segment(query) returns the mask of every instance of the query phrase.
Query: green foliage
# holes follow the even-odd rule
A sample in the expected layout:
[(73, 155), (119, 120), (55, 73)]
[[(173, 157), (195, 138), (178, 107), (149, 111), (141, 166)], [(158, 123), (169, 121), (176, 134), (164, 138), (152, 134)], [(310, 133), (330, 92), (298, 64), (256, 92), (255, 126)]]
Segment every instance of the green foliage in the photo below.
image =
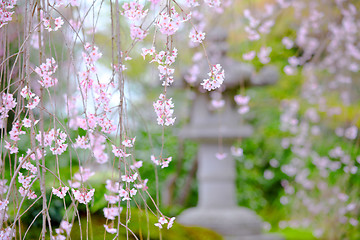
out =
[[(132, 208), (130, 213), (131, 217), (131, 221), (129, 222), (128, 227), (137, 237), (139, 239), (148, 239), (155, 240), (162, 239), (181, 240), (185, 239), (190, 240), (222, 240), (222, 237), (216, 233), (210, 230), (198, 227), (186, 227), (176, 223), (168, 231), (165, 224), (163, 229), (159, 230), (159, 228), (153, 225), (158, 221), (157, 218), (150, 213), (146, 214), (145, 210), (140, 210)], [(93, 216), (89, 225), (89, 231), (92, 232), (93, 239), (104, 239), (104, 234), (105, 230), (103, 226), (105, 223), (105, 219), (101, 214)], [(71, 233), (72, 239), (80, 239), (79, 232), (79, 224), (75, 223)], [(126, 227), (120, 227), (120, 235), (119, 239), (127, 239)], [(86, 217), (83, 217), (81, 223), (82, 229), (86, 229)], [(122, 223), (125, 224), (126, 215), (126, 211), (124, 210), (121, 215)], [(107, 233), (105, 239), (113, 239), (114, 235)], [(135, 239), (131, 232), (129, 230), (128, 233), (129, 239)], [(117, 223), (116, 219), (115, 223)]]

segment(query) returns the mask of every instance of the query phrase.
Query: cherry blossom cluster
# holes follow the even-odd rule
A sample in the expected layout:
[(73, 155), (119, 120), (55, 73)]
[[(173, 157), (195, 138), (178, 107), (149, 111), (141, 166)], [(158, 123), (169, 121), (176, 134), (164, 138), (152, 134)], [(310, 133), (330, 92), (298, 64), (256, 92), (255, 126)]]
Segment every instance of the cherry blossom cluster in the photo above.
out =
[(0, 118), (1, 126), (3, 125), (3, 121), (7, 118), (8, 118), (9, 114), (8, 116), (9, 111), (13, 109), (17, 104), (16, 99), (14, 99), (13, 94), (9, 93), (2, 93), (1, 99), (0, 112)]
[(222, 70), (222, 66), (219, 64), (213, 65), (211, 72), (208, 73), (209, 79), (204, 79), (202, 83), (200, 84), (202, 85), (204, 89), (209, 91), (214, 90), (221, 87), (222, 84), (224, 80), (225, 76), (224, 70)]
[(190, 8), (200, 6), (200, 4), (196, 1), (198, 0), (186, 0), (185, 3), (186, 6)]
[(113, 234), (117, 233), (117, 229), (114, 228), (108, 225), (105, 225), (104, 223), (104, 227), (107, 232), (111, 234)]
[(145, 30), (141, 29), (141, 27), (133, 25), (131, 25), (130, 28), (130, 35), (131, 39), (135, 40), (139, 40), (140, 41), (144, 39), (146, 37), (147, 33)]
[(204, 0), (205, 3), (210, 7), (220, 7), (221, 3), (221, 0)]
[(74, 148), (88, 149), (90, 147), (89, 143), (89, 139), (85, 136), (79, 136), (76, 138), (76, 142), (73, 145)]
[(5, 145), (4, 147), (10, 151), (10, 154), (13, 154), (18, 152), (17, 142), (20, 140), (20, 135), (24, 135), (26, 132), (21, 130), (21, 126), (19, 122), (18, 121), (14, 122), (11, 130), (9, 133), (10, 139), (13, 141), (10, 143), (5, 140)]
[(230, 149), (231, 153), (234, 157), (239, 157), (243, 156), (243, 149), (239, 147), (232, 146)]
[(106, 145), (105, 146), (106, 140), (106, 139), (104, 136), (97, 133), (91, 133), (89, 134), (90, 144), (90, 149), (91, 149), (95, 159), (97, 163), (102, 164), (106, 163), (108, 160), (108, 155), (105, 151)]
[(168, 225), (167, 224), (167, 229), (170, 229), (172, 226), (175, 220), (175, 217), (170, 218), (169, 221), (164, 217), (160, 217), (158, 220), (158, 222), (154, 224), (156, 226), (160, 228), (160, 229), (164, 228), (161, 226), (167, 223)]
[(140, 3), (136, 2), (131, 2), (129, 3), (125, 2), (122, 6), (123, 10), (124, 9), (121, 13), (123, 15), (133, 22), (137, 22), (141, 20), (147, 15), (148, 11), (149, 10), (143, 10), (144, 6)]
[(139, 25), (141, 20), (147, 15), (148, 11), (149, 10), (143, 10), (144, 6), (142, 4), (135, 2), (131, 2), (129, 3), (124, 3), (122, 7), (123, 7), (124, 10), (120, 13), (123, 15), (131, 22), (130, 29), (130, 35), (131, 39), (138, 41), (139, 41), (143, 40), (146, 36), (148, 32), (142, 29), (142, 25), (143, 24)]
[(38, 81), (42, 87), (48, 88), (56, 85), (58, 81), (57, 78), (53, 78), (52, 75), (54, 74), (58, 67), (54, 58), (47, 58), (45, 63), (43, 63), (38, 67), (35, 68), (35, 72), (38, 74), (41, 79)]
[(170, 10), (170, 14), (169, 16), (168, 12), (163, 11), (158, 17), (156, 21), (156, 24), (162, 34), (169, 36), (173, 35), (179, 28), (181, 24), (182, 23), (187, 21), (191, 18), (191, 14), (186, 14), (186, 16), (185, 17), (181, 17), (179, 13), (176, 11), (174, 7), (173, 6)]
[(0, 28), (2, 27), (12, 20), (12, 16), (14, 12), (9, 10), (14, 9), (14, 5), (16, 5), (17, 0), (1, 0), (0, 3)]
[(174, 105), (172, 102), (172, 98), (168, 99), (167, 100), (164, 94), (160, 94), (159, 98), (160, 99), (153, 103), (153, 105), (154, 109), (157, 116), (157, 122), (159, 125), (166, 126), (173, 125), (175, 121), (176, 117), (173, 117), (173, 113), (174, 111), (173, 109)]
[(94, 80), (92, 76), (93, 73), (94, 75), (97, 71), (96, 66), (95, 68), (95, 63), (101, 58), (102, 54), (96, 46), (92, 46), (90, 43), (86, 43), (84, 47), (86, 52), (82, 52), (82, 56), (86, 66), (86, 70), (79, 72), (79, 77), (80, 83), (83, 89), (90, 89), (93, 85)]
[[(40, 98), (35, 94), (26, 86), (21, 90), (21, 92), (20, 93), (23, 98), (27, 100), (28, 100), (28, 104), (25, 107), (29, 109), (34, 109), (40, 102)], [(25, 127), (29, 126), (25, 124), (24, 124)], [(29, 121), (26, 122), (29, 123)]]
[(85, 204), (89, 203), (94, 195), (95, 189), (91, 189), (88, 191), (87, 191), (84, 189), (78, 190), (74, 190), (76, 189), (72, 188), (72, 191), (75, 199), (81, 203)]
[(52, 18), (44, 18), (42, 19), (43, 21), (44, 28), (50, 32), (52, 31), (56, 31), (60, 29), (64, 23), (63, 19), (60, 17), (58, 17), (54, 19), (54, 25), (55, 25), (52, 29), (51, 24), (51, 22)]
[(189, 36), (191, 40), (192, 41), (196, 43), (196, 42), (198, 43), (202, 43), (205, 38), (205, 33), (203, 32), (199, 32), (194, 29), (190, 32)]
[[(107, 220), (115, 220), (116, 217), (119, 217), (122, 210), (122, 207), (114, 206), (116, 207), (103, 208), (104, 215)], [(104, 227), (106, 231), (107, 232), (111, 234), (115, 234), (117, 231), (117, 229), (113, 228), (114, 223), (112, 223), (107, 225), (105, 224), (104, 223)]]
[[(109, 106), (111, 97), (110, 91), (116, 87), (113, 83), (107, 84), (98, 82), (94, 84), (94, 75), (98, 73), (95, 65), (97, 61), (101, 58), (102, 54), (97, 47), (87, 43), (85, 46), (85, 50), (82, 54), (85, 65), (86, 70), (79, 72), (80, 89), (83, 93), (84, 97), (87, 98), (91, 96), (88, 92), (91, 91), (94, 97), (96, 108), (99, 113), (87, 113), (84, 118), (76, 117), (76, 111), (73, 111), (72, 115), (73, 117), (71, 123), (72, 128), (77, 129), (75, 128), (80, 127), (85, 130), (91, 129), (94, 130), (98, 124), (101, 128), (101, 131), (108, 134), (112, 133), (116, 130), (116, 126), (113, 121), (109, 118), (107, 113), (111, 113), (111, 110)], [(71, 108), (73, 108), (74, 103), (71, 103)]]
[(61, 186), (57, 189), (56, 190), (53, 186), (52, 189), (52, 193), (62, 199), (66, 196), (66, 194), (69, 189), (69, 187), (65, 186), (66, 187), (61, 187)]
[(10, 227), (8, 227), (3, 230), (0, 230), (0, 239), (9, 240), (13, 239), (15, 236), (15, 232), (11, 230), (13, 229)]
[[(295, 179), (295, 184), (283, 179), (282, 185), (286, 194), (279, 199), (282, 204), (287, 204), (290, 198), (295, 198), (302, 202), (309, 213), (318, 216), (327, 215), (331, 208), (335, 207), (340, 210), (337, 212), (336, 217), (341, 224), (348, 223), (353, 226), (359, 225), (353, 210), (359, 208), (358, 204), (352, 201), (347, 193), (341, 191), (338, 186), (332, 186), (324, 181), (319, 181), (311, 178), (309, 170), (304, 163), (304, 159), (310, 157), (312, 165), (315, 166), (319, 176), (324, 179), (328, 178), (330, 174), (334, 172), (353, 175), (357, 173), (360, 163), (360, 157), (358, 157), (359, 161), (355, 164), (351, 160), (350, 154), (345, 151), (339, 145), (330, 150), (328, 156), (323, 156), (312, 149), (311, 136), (317, 136), (321, 133), (321, 129), (318, 125), (320, 121), (319, 111), (314, 108), (308, 108), (305, 112), (304, 117), (299, 119), (298, 111), (300, 107), (297, 101), (288, 101), (283, 103), (283, 112), (281, 116), (281, 130), (291, 132), (291, 137), (283, 138), (282, 144), (283, 148), (290, 148), (292, 152), (296, 157), (292, 159), (290, 163), (281, 166), (281, 171), (290, 177)], [(346, 128), (346, 137), (343, 130), (339, 137), (344, 137), (350, 140), (355, 140), (357, 136), (357, 126), (351, 126)], [(334, 196), (330, 198), (322, 198), (320, 203), (318, 198), (311, 197), (311, 192), (302, 191), (302, 189), (319, 191), (324, 196)], [(304, 226), (305, 222), (299, 222), (289, 221), (288, 223), (283, 222), (284, 227), (293, 224)], [(319, 237), (325, 234), (322, 228), (315, 228), (314, 233)], [(273, 176), (272, 171), (267, 171), (264, 177), (270, 180)], [(280, 165), (271, 162), (270, 164), (274, 169)], [(296, 198), (293, 194), (298, 191)]]
[[(270, 47), (261, 47), (258, 53), (257, 54), (259, 60), (262, 64), (266, 64), (270, 62), (270, 60), (271, 60), (269, 56), (272, 50), (272, 48)], [(247, 53), (244, 53), (243, 55), (243, 59), (246, 61), (250, 61), (254, 59), (256, 55), (256, 53), (255, 51), (251, 51)]]
[[(60, 228), (56, 228), (55, 231), (57, 234), (57, 236), (53, 236), (52, 235), (51, 240), (64, 240), (68, 237), (69, 237), (71, 232), (72, 226), (72, 224), (66, 221), (62, 220), (59, 227)], [(62, 234), (66, 234), (65, 236)]]
[(112, 145), (112, 149), (113, 149), (112, 151), (115, 156), (117, 157), (124, 158), (129, 156), (132, 155), (127, 153), (123, 150), (118, 148), (114, 145)]
[(238, 109), (238, 113), (242, 115), (248, 112), (249, 112), (250, 108), (249, 108), (248, 104), (250, 100), (250, 97), (248, 96), (244, 96), (239, 94), (234, 97), (234, 99), (236, 103), (239, 107)]
[(33, 199), (37, 198), (37, 196), (34, 191), (30, 189), (30, 188), (32, 184), (32, 179), (35, 178), (34, 182), (35, 180), (36, 182), (36, 175), (29, 175), (28, 177), (22, 176), (24, 175), (20, 172), (19, 171), (18, 178), (18, 182), (23, 185), (20, 187), (19, 188), (19, 192), (22, 197), (26, 197), (25, 196), (29, 199)]
[(75, 173), (74, 176), (75, 181), (72, 181), (72, 183), (69, 179), (69, 185), (73, 188), (78, 188), (82, 185), (80, 184), (83, 183), (87, 182), (89, 178), (95, 174), (95, 173), (90, 170), (89, 168), (85, 168), (81, 166), (79, 169), (79, 172)]
[(270, 33), (271, 28), (274, 26), (275, 22), (271, 17), (272, 17), (276, 9), (274, 5), (268, 4), (265, 7), (266, 11), (258, 14), (258, 15), (261, 16), (259, 19), (255, 18), (249, 9), (245, 9), (244, 12), (244, 17), (248, 20), (248, 24), (245, 28), (245, 32), (246, 31), (248, 35), (248, 39), (251, 41), (255, 41), (260, 39), (260, 34), (266, 34)]
[(219, 152), (215, 154), (215, 157), (219, 160), (223, 160), (228, 156), (227, 153), (223, 152)]
[(55, 7), (65, 6), (69, 4), (74, 7), (76, 7), (80, 6), (80, 0), (55, 0)]
[(173, 83), (174, 79), (173, 75), (175, 70), (169, 67), (175, 62), (178, 52), (176, 48), (174, 48), (171, 52), (169, 51), (161, 51), (157, 54), (154, 47), (153, 47), (149, 49), (143, 48), (142, 51), (142, 56), (145, 58), (147, 55), (154, 56), (150, 62), (150, 63), (155, 62), (159, 64), (158, 68), (159, 72), (159, 76), (160, 80), (163, 80), (163, 86), (168, 86)]
[(219, 96), (213, 95), (210, 97), (212, 98), (210, 103), (212, 108), (216, 110), (216, 109), (220, 109), (224, 107), (225, 105), (225, 101), (226, 100), (222, 99), (222, 97), (220, 93)]
[(137, 190), (135, 188), (129, 189), (127, 188), (126, 190), (122, 188), (121, 188), (119, 192), (119, 196), (122, 197), (122, 201), (126, 201), (131, 200), (131, 197), (135, 196), (137, 194)]
[(172, 161), (172, 157), (157, 159), (156, 158), (154, 155), (151, 155), (151, 160), (154, 164), (158, 166), (160, 165), (162, 169), (163, 168), (168, 167), (171, 161)]
[[(50, 146), (50, 151), (55, 155), (60, 155), (67, 150), (68, 144), (65, 143), (67, 137), (66, 133), (60, 130), (61, 129), (54, 130), (56, 129), (51, 129), (48, 133), (44, 133), (40, 132), (36, 135), (36, 139), (41, 146), (42, 143), (44, 147), (49, 146)], [(51, 146), (54, 141), (54, 147)]]

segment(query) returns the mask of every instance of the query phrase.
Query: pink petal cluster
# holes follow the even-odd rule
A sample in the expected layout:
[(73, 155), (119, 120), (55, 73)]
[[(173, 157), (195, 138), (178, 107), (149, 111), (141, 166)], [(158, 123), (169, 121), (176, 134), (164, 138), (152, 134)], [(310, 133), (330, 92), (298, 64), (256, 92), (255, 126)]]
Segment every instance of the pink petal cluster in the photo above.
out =
[(15, 3), (16, 5), (16, 0), (1, 0), (0, 3), (0, 28), (2, 27), (12, 20), (12, 16), (14, 12), (12, 11), (8, 11), (13, 8), (14, 8)]
[(113, 151), (112, 149), (113, 154), (117, 157), (121, 157), (122, 158), (130, 156), (132, 154), (127, 154), (126, 152), (121, 149), (119, 149), (114, 145), (112, 145)]
[(162, 169), (163, 168), (168, 167), (171, 161), (172, 161), (172, 157), (164, 158), (159, 159), (161, 160), (155, 159), (157, 158), (153, 155), (151, 155), (151, 161), (156, 165), (160, 165)]
[(52, 18), (45, 18), (41, 19), (43, 20), (43, 24), (46, 30), (50, 31), (48, 32), (55, 31), (59, 30), (64, 23), (64, 22), (61, 17), (59, 17), (54, 19), (54, 23), (55, 27), (53, 29), (51, 26), (51, 22)]
[(94, 195), (95, 189), (90, 189), (87, 193), (86, 190), (76, 190), (72, 188), (72, 191), (76, 200), (80, 203), (86, 204), (91, 201), (91, 200)]
[(168, 36), (172, 35), (178, 30), (181, 23), (187, 21), (191, 18), (191, 14), (187, 14), (186, 17), (181, 17), (179, 13), (178, 14), (173, 6), (170, 10), (171, 14), (170, 16), (166, 11), (165, 13), (165, 11), (161, 13), (155, 22), (159, 29), (161, 33)]
[(22, 197), (23, 197), (27, 196), (29, 200), (30, 199), (35, 199), (37, 196), (30, 188), (31, 183), (32, 179), (36, 177), (36, 175), (31, 175), (25, 178), (21, 172), (18, 174), (18, 182), (22, 184), (21, 188), (20, 186), (19, 188), (19, 192)]
[(106, 138), (100, 134), (98, 134), (90, 133), (89, 136), (91, 149), (93, 153), (94, 157), (99, 164), (103, 164), (107, 162), (109, 157), (107, 153), (105, 153), (105, 148), (106, 148), (105, 144), (106, 142)]
[(117, 231), (117, 229), (110, 227), (109, 226), (104, 224), (104, 227), (107, 232), (111, 234), (115, 234)]
[(166, 224), (167, 222), (168, 224), (167, 229), (171, 228), (175, 220), (175, 217), (172, 217), (168, 222), (167, 219), (164, 217), (160, 217), (158, 220), (158, 222), (154, 224), (156, 226), (160, 228), (161, 229), (162, 229), (162, 225)]
[(74, 179), (78, 181), (83, 183), (87, 182), (88, 179), (96, 173), (92, 172), (89, 168), (86, 168), (80, 167), (78, 172), (74, 174)]
[(105, 218), (109, 220), (115, 220), (115, 217), (119, 216), (122, 210), (122, 208), (116, 207), (111, 207), (109, 208), (104, 208), (103, 210)]
[(134, 145), (134, 143), (136, 139), (136, 137), (129, 139), (125, 139), (122, 143), (123, 146), (128, 147), (133, 147)]
[(83, 52), (82, 53), (82, 57), (84, 61), (86, 66), (86, 70), (79, 72), (79, 76), (80, 84), (82, 88), (82, 90), (90, 89), (93, 85), (94, 79), (92, 75), (97, 73), (97, 68), (96, 70), (95, 64), (102, 56), (102, 54), (96, 46), (92, 46), (90, 43), (86, 43), (84, 47), (85, 51)]
[(122, 7), (125, 10), (121, 12), (121, 14), (128, 18), (130, 21), (135, 22), (142, 20), (147, 14), (148, 10), (143, 10), (144, 6), (141, 4), (137, 2), (133, 1), (133, 2), (123, 4)]
[(144, 39), (146, 37), (147, 33), (147, 32), (140, 27), (139, 26), (131, 25), (130, 28), (130, 35), (131, 39), (140, 41)]
[(90, 147), (89, 143), (89, 139), (85, 136), (79, 136), (76, 138), (76, 142), (73, 145), (74, 148), (88, 149)]
[(174, 105), (172, 102), (172, 98), (168, 99), (166, 99), (164, 94), (160, 94), (159, 98), (160, 99), (153, 103), (153, 105), (154, 109), (157, 116), (157, 122), (158, 124), (163, 126), (165, 124), (166, 126), (173, 125), (175, 121), (176, 117), (172, 118), (174, 110), (173, 109)]
[(8, 117), (8, 112), (15, 107), (17, 103), (13, 96), (13, 94), (7, 93), (2, 93), (2, 95), (0, 107), (0, 121), (2, 121)]
[(66, 194), (69, 189), (70, 188), (66, 186), (64, 187), (59, 187), (59, 189), (54, 189), (56, 188), (52, 187), (52, 193), (62, 199), (66, 196)]
[(261, 48), (258, 54), (257, 53), (260, 62), (264, 64), (265, 64), (269, 63), (271, 59), (269, 57), (270, 52), (271, 54), (272, 48), (270, 47), (261, 47)]
[(173, 83), (174, 80), (173, 75), (175, 70), (169, 67), (175, 62), (178, 52), (176, 48), (174, 48), (171, 52), (169, 51), (161, 51), (157, 54), (154, 47), (150, 48), (151, 49), (142, 48), (142, 53), (141, 55), (145, 58), (146, 55), (154, 56), (150, 62), (155, 62), (159, 64), (158, 68), (159, 72), (159, 76), (160, 80), (163, 80), (163, 86), (168, 86)]
[(40, 84), (42, 86), (46, 88), (52, 87), (52, 86), (56, 85), (58, 81), (57, 78), (52, 78), (53, 73), (54, 74), (58, 67), (54, 58), (47, 58), (45, 63), (43, 63), (38, 67), (35, 68), (35, 72), (39, 75), (41, 79), (38, 81)]
[(220, 7), (221, 3), (221, 0), (204, 0), (205, 3), (210, 7)]
[(206, 33), (205, 35), (205, 33), (200, 31), (196, 31), (194, 28), (190, 33), (189, 36), (192, 42), (198, 43), (202, 43), (205, 38)]
[(224, 70), (222, 70), (222, 66), (219, 64), (217, 64), (213, 66), (211, 72), (208, 73), (208, 74), (210, 78), (208, 79), (204, 79), (202, 83), (201, 84), (205, 90), (206, 90), (210, 91), (215, 89), (220, 88), (223, 82), (225, 77)]
[(250, 100), (250, 97), (248, 96), (244, 96), (239, 94), (234, 97), (234, 99), (237, 105), (239, 105), (238, 111), (239, 115), (240, 113), (241, 115), (246, 113), (249, 112), (250, 108), (249, 108), (248, 104)]

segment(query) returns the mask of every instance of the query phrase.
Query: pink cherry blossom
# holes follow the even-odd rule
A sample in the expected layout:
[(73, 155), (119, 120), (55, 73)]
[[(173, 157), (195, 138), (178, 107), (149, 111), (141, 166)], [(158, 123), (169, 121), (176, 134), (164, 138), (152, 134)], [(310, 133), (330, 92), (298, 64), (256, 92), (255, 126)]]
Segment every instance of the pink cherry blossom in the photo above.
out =
[(204, 87), (203, 88), (209, 91), (219, 88), (220, 88), (223, 82), (225, 77), (224, 70), (222, 70), (222, 66), (219, 64), (217, 64), (213, 66), (211, 72), (208, 73), (208, 74), (210, 78), (208, 79), (204, 79), (202, 83), (200, 84)]
[(206, 33), (205, 35), (205, 33), (200, 31), (196, 31), (194, 28), (190, 33), (189, 36), (192, 42), (197, 43), (202, 43), (204, 41)]
[(114, 145), (112, 145), (113, 151), (112, 149), (113, 154), (117, 157), (121, 157), (122, 158), (130, 156), (132, 154), (128, 154), (121, 149), (119, 149)]
[(128, 147), (133, 147), (134, 145), (134, 143), (136, 139), (136, 137), (129, 139), (125, 139), (122, 143), (123, 146)]
[(130, 165), (130, 169), (134, 170), (142, 167), (143, 163), (143, 161), (134, 161), (136, 162), (132, 165)]
[(110, 220), (114, 220), (115, 218), (115, 217), (119, 216), (122, 210), (122, 208), (119, 209), (119, 207), (111, 207), (109, 208), (105, 208), (103, 209), (105, 218)]
[(143, 10), (144, 6), (142, 4), (135, 2), (131, 2), (129, 3), (125, 3), (121, 6), (124, 10), (121, 14), (128, 18), (130, 21), (135, 22), (142, 20), (147, 14), (148, 10)]
[(271, 47), (261, 47), (261, 48), (258, 54), (259, 61), (263, 64), (266, 64), (270, 62), (269, 54), (271, 53), (272, 49)]
[(0, 210), (2, 210), (6, 209), (7, 206), (9, 202), (8, 200), (2, 200), (4, 201), (0, 201)]
[(255, 51), (251, 51), (247, 53), (242, 54), (244, 55), (242, 56), (245, 61), (250, 61), (254, 59), (256, 55), (256, 52)]
[(219, 7), (221, 3), (221, 0), (204, 0), (205, 3), (210, 7)]
[(88, 204), (86, 203), (90, 202), (94, 194), (95, 190), (96, 189), (90, 189), (87, 193), (86, 190), (76, 190), (72, 188), (72, 191), (76, 200), (80, 202), (78, 203)]
[(212, 107), (216, 108), (214, 109), (219, 109), (225, 106), (225, 100), (222, 99), (218, 100), (213, 99), (212, 101), (211, 99), (211, 103)]
[(78, 172), (74, 174), (74, 179), (75, 179), (80, 182), (86, 182), (89, 178), (95, 174), (96, 173), (92, 172), (89, 168), (86, 168), (80, 167)]
[(174, 217), (173, 217), (169, 220), (168, 224), (167, 229), (170, 229), (173, 225), (176, 218)]
[(172, 98), (168, 99), (166, 99), (164, 94), (160, 94), (159, 98), (160, 99), (153, 103), (153, 105), (154, 109), (157, 116), (157, 121), (159, 125), (164, 125), (166, 126), (173, 125), (175, 121), (176, 117), (173, 118), (172, 116), (174, 111), (173, 109), (174, 105), (172, 101)]
[(250, 97), (249, 96), (245, 96), (238, 94), (240, 95), (236, 95), (234, 98), (235, 101), (237, 105), (247, 105), (249, 103), (250, 99)]
[(104, 224), (104, 227), (107, 232), (111, 234), (115, 234), (117, 231), (117, 229), (110, 227), (109, 226)]
[(218, 160), (224, 160), (227, 156), (227, 154), (225, 153), (216, 153), (216, 155), (215, 155)]
[(58, 81), (57, 79), (52, 77), (53, 73), (54, 74), (58, 67), (54, 58), (47, 58), (45, 63), (43, 63), (38, 67), (35, 68), (35, 71), (41, 79), (38, 81), (42, 87), (48, 88), (56, 85)]
[(69, 187), (65, 186), (66, 187), (61, 187), (58, 189), (54, 189), (56, 188), (52, 187), (52, 193), (62, 199), (66, 196), (66, 194), (69, 189)]
[(165, 11), (160, 14), (155, 22), (159, 29), (162, 34), (167, 35), (169, 36), (174, 34), (179, 28), (181, 23), (188, 21), (191, 17), (191, 14), (187, 14), (186, 17), (181, 17), (179, 13), (178, 14), (173, 6), (170, 10), (171, 14), (170, 16), (166, 11), (165, 13)]
[(247, 113), (247, 111), (248, 113), (250, 109), (249, 106), (242, 106), (238, 108), (238, 113), (242, 115)]
[(89, 143), (89, 139), (85, 136), (79, 136), (76, 138), (76, 142), (73, 145), (74, 148), (88, 149), (90, 147)]
[(113, 204), (117, 203), (120, 199), (119, 200), (119, 196), (115, 196), (104, 194), (105, 200), (109, 202), (109, 204)]
[(239, 147), (235, 147), (233, 145), (230, 149), (233, 156), (238, 157), (244, 156), (243, 155), (243, 149)]

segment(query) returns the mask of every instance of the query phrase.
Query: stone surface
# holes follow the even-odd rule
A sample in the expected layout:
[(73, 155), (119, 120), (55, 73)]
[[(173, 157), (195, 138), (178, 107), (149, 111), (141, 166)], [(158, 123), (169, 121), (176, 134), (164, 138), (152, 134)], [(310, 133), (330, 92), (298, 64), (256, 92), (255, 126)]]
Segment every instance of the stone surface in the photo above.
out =
[(185, 225), (199, 226), (206, 227), (212, 229), (226, 237), (250, 236), (255, 235), (261, 235), (261, 222), (255, 213), (248, 209), (239, 207), (216, 209), (211, 209), (199, 207), (196, 207), (185, 210), (178, 218), (178, 222), (179, 222)]

